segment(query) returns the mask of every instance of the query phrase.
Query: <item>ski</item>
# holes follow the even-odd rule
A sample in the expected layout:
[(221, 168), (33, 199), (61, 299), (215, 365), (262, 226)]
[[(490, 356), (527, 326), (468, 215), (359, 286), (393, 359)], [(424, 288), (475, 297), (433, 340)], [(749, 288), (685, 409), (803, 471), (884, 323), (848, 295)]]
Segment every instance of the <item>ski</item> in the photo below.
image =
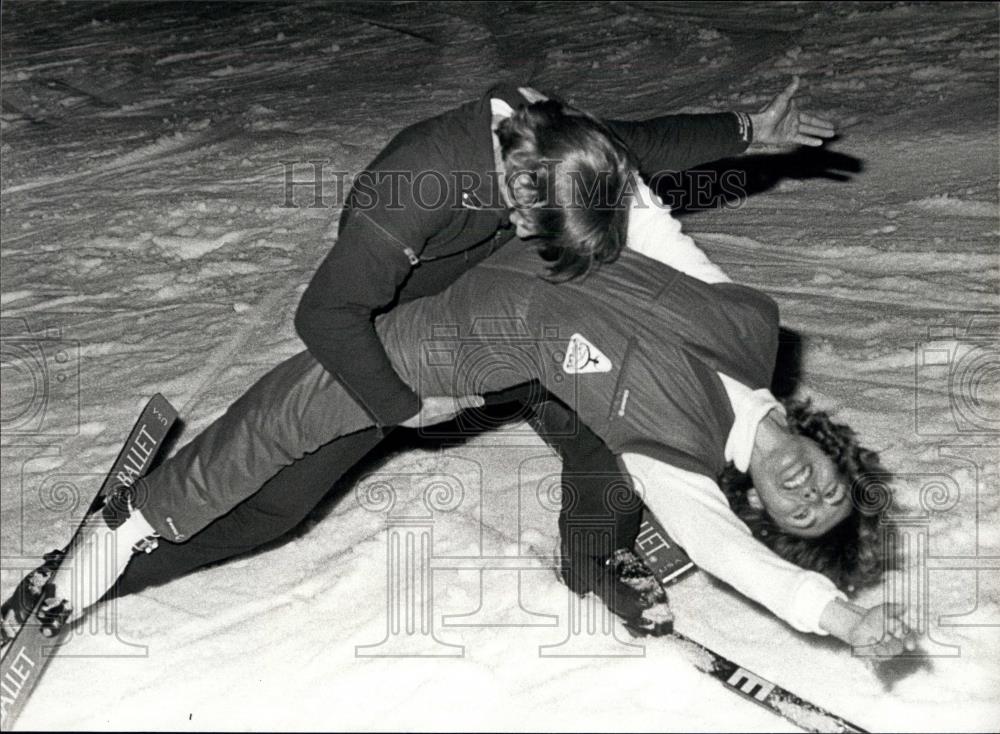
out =
[[(64, 550), (47, 554), (43, 565), (19, 584), (11, 598), (4, 604), (5, 626), (20, 625), (7, 646), (0, 663), (0, 721), (5, 731), (10, 730), (38, 682), (67, 628), (50, 638), (43, 635), (40, 625), (31, 624), (44, 600), (39, 579), (47, 579), (54, 573), (65, 554)], [(104, 498), (122, 486), (130, 486), (147, 471), (177, 418), (177, 411), (162, 395), (156, 394), (147, 403), (89, 509), (88, 515), (100, 507)], [(74, 539), (86, 521), (84, 517), (74, 533)], [(32, 595), (37, 587), (37, 599)]]
[[(866, 730), (818, 706), (795, 695), (786, 689), (771, 682), (678, 632), (673, 631), (666, 635), (682, 646), (697, 669), (718, 680), (732, 691), (782, 717), (808, 732), (857, 732), (868, 734)], [(658, 582), (664, 587), (676, 581), (694, 566), (682, 549), (671, 539), (657, 519), (646, 510), (635, 546), (635, 552), (646, 564)]]

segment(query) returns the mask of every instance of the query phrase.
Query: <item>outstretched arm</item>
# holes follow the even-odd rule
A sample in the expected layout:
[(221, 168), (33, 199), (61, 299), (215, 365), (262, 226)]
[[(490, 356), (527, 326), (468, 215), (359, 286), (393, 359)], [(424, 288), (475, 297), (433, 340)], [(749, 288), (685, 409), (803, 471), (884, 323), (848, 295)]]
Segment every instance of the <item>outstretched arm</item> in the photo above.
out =
[(824, 635), (829, 633), (819, 624), (823, 611), (834, 599), (847, 599), (830, 580), (816, 573), (804, 570), (782, 559), (753, 538), (749, 528), (734, 515), (717, 484), (704, 476), (680, 469), (643, 455), (627, 453), (622, 455), (622, 461), (634, 478), (646, 504), (661, 522), (668, 533), (687, 553), (700, 568), (731, 585), (743, 594), (760, 603), (798, 630)]
[(796, 76), (789, 85), (757, 113), (728, 112), (705, 114), (684, 114), (660, 116), (640, 121), (607, 121), (609, 126), (621, 137), (638, 161), (643, 175), (649, 177), (661, 172), (685, 170), (697, 165), (735, 156), (747, 151), (795, 145), (819, 146), (836, 133), (833, 124), (823, 118), (799, 111), (795, 96), (801, 83)]
[(817, 116), (799, 111), (795, 97), (800, 85), (800, 80), (797, 75), (774, 99), (759, 112), (749, 114), (753, 129), (753, 139), (749, 150), (775, 146), (802, 145), (816, 147), (835, 135), (835, 129), (833, 123)]
[[(914, 647), (910, 634), (899, 618), (903, 610), (893, 605), (880, 605), (869, 610), (849, 602), (844, 594), (825, 576), (798, 567), (784, 560), (753, 537), (748, 527), (733, 514), (717, 484), (704, 476), (682, 470), (640, 454), (622, 454), (622, 461), (635, 480), (647, 505), (661, 522), (668, 533), (688, 554), (698, 566), (764, 606), (798, 630), (823, 635), (831, 634), (851, 645), (873, 645), (876, 654), (893, 655)], [(883, 622), (890, 633), (883, 638)]]
[(748, 125), (737, 114), (726, 112), (709, 114), (680, 114), (660, 116), (640, 121), (626, 121), (608, 120), (607, 124), (623, 141), (638, 161), (640, 170), (645, 177), (652, 177), (659, 173), (685, 170), (701, 164), (738, 155), (746, 150), (752, 139)]

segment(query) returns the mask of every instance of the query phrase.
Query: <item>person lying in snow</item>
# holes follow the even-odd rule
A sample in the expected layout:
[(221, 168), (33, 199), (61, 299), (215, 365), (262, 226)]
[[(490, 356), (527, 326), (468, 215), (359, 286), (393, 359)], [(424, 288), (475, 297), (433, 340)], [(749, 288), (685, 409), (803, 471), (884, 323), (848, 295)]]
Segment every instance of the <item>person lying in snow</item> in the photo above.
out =
[[(629, 212), (629, 246), (612, 266), (601, 267), (585, 278), (559, 284), (538, 276), (544, 263), (528, 246), (507, 249), (466, 273), (443, 293), (403, 304), (377, 320), (377, 331), (396, 372), (415, 390), (440, 396), (495, 391), (535, 379), (567, 405), (618, 455), (650, 508), (694, 562), (805, 633), (831, 634), (852, 645), (875, 645), (875, 652), (894, 656), (915, 644), (897, 606), (857, 607), (838, 587), (862, 586), (880, 578), (878, 518), (869, 512), (886, 476), (875, 453), (861, 447), (852, 431), (806, 403), (776, 400), (769, 391), (778, 341), (778, 308), (768, 295), (735, 283), (711, 263), (643, 184), (636, 182)], [(371, 417), (309, 352), (302, 352), (265, 375), (218, 420), (149, 477), (156, 490), (143, 495), (142, 507), (116, 506), (128, 518), (113, 531), (120, 573), (129, 561), (130, 548), (152, 530), (172, 542), (182, 542), (255, 491), (270, 476), (297, 458), (371, 425)], [(79, 589), (67, 563), (46, 584), (46, 621), (54, 627), (76, 617), (108, 588)], [(80, 542), (69, 553), (82, 555), (108, 546)], [(716, 482), (728, 472), (730, 503)], [(460, 358), (470, 347), (476, 358)]]
[[(561, 241), (551, 274), (562, 278), (587, 269), (590, 264), (613, 260), (625, 241), (622, 206), (598, 199), (561, 219), (550, 209), (544, 219), (511, 206), (499, 181), (520, 171), (552, 172), (557, 187), (574, 174), (606, 174), (608, 190), (617, 191), (628, 172), (625, 147), (643, 173), (653, 177), (771, 144), (819, 145), (834, 132), (830, 123), (796, 110), (797, 78), (759, 112), (661, 116), (642, 121), (596, 121), (529, 88), (498, 84), (475, 101), (400, 131), (356, 181), (341, 218), (337, 241), (306, 290), (296, 315), (296, 327), (307, 348), (368, 413), (376, 427), (355, 432), (328, 450), (320, 449), (269, 478), (257, 493), (185, 543), (169, 545), (134, 561), (119, 586), (118, 593), (128, 593), (247, 551), (281, 536), (301, 522), (329, 490), (329, 477), (341, 476), (380, 442), (386, 427), (427, 425), (453, 417), (460, 407), (477, 404), (477, 396), (419, 395), (396, 373), (374, 330), (372, 314), (441, 290), (476, 263), (510, 244), (514, 229), (523, 237), (544, 233), (551, 243), (564, 228), (571, 236)], [(607, 488), (624, 485), (615, 457), (598, 437), (556, 401), (533, 413), (535, 430), (560, 453), (578, 501), (561, 514), (560, 530), (582, 515), (592, 520), (612, 507), (606, 523), (593, 534), (611, 538), (611, 547), (631, 547), (639, 530), (641, 503), (605, 503)], [(563, 534), (561, 574), (576, 593), (603, 589), (606, 556), (574, 551), (597, 545), (584, 542), (572, 547)], [(516, 404), (536, 404), (545, 391), (520, 388), (488, 397), (510, 415), (519, 414)], [(454, 187), (434, 205), (413, 188), (421, 176)], [(572, 164), (551, 169), (544, 163), (556, 159)], [(521, 196), (529, 199), (537, 193), (525, 184)]]

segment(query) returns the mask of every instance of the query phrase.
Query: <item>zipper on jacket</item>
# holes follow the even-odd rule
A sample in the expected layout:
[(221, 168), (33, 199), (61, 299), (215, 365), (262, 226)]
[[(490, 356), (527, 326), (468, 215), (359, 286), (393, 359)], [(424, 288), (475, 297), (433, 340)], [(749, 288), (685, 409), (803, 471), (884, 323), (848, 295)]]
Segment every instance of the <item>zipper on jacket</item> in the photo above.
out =
[(407, 257), (411, 266), (418, 266), (421, 262), (421, 258), (417, 255), (413, 249), (407, 246), (403, 246), (403, 252)]
[(609, 413), (607, 417), (608, 423), (612, 425), (625, 417), (631, 392), (628, 380), (633, 352), (637, 345), (637, 338), (633, 335), (628, 340), (618, 368), (618, 373), (611, 397), (611, 404)]

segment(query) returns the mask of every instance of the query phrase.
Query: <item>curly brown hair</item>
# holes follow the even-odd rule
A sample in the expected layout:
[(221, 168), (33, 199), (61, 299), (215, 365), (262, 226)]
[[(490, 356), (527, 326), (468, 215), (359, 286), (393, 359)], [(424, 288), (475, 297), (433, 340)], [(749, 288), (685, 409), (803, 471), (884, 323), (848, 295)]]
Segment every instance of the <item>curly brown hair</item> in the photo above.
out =
[(834, 422), (826, 412), (812, 408), (811, 402), (787, 398), (782, 401), (787, 411), (787, 422), (790, 429), (815, 441), (834, 462), (851, 491), (852, 514), (820, 538), (804, 538), (782, 531), (764, 511), (751, 507), (747, 499), (747, 491), (753, 484), (751, 475), (738, 470), (730, 463), (722, 473), (719, 483), (734, 513), (747, 524), (755, 537), (784, 559), (801, 567), (827, 576), (840, 588), (851, 591), (876, 583), (881, 577), (884, 564), (879, 516), (893, 504), (888, 482), (892, 475), (882, 466), (877, 452), (861, 447), (854, 431), (847, 425)]
[(513, 202), (537, 236), (544, 238), (538, 250), (550, 264), (548, 268), (551, 278), (567, 280), (586, 274), (594, 265), (615, 261), (626, 244), (630, 195), (635, 184), (632, 178), (633, 163), (627, 147), (609, 127), (592, 115), (555, 99), (550, 99), (520, 107), (497, 127), (497, 132), (507, 173), (506, 183)]

